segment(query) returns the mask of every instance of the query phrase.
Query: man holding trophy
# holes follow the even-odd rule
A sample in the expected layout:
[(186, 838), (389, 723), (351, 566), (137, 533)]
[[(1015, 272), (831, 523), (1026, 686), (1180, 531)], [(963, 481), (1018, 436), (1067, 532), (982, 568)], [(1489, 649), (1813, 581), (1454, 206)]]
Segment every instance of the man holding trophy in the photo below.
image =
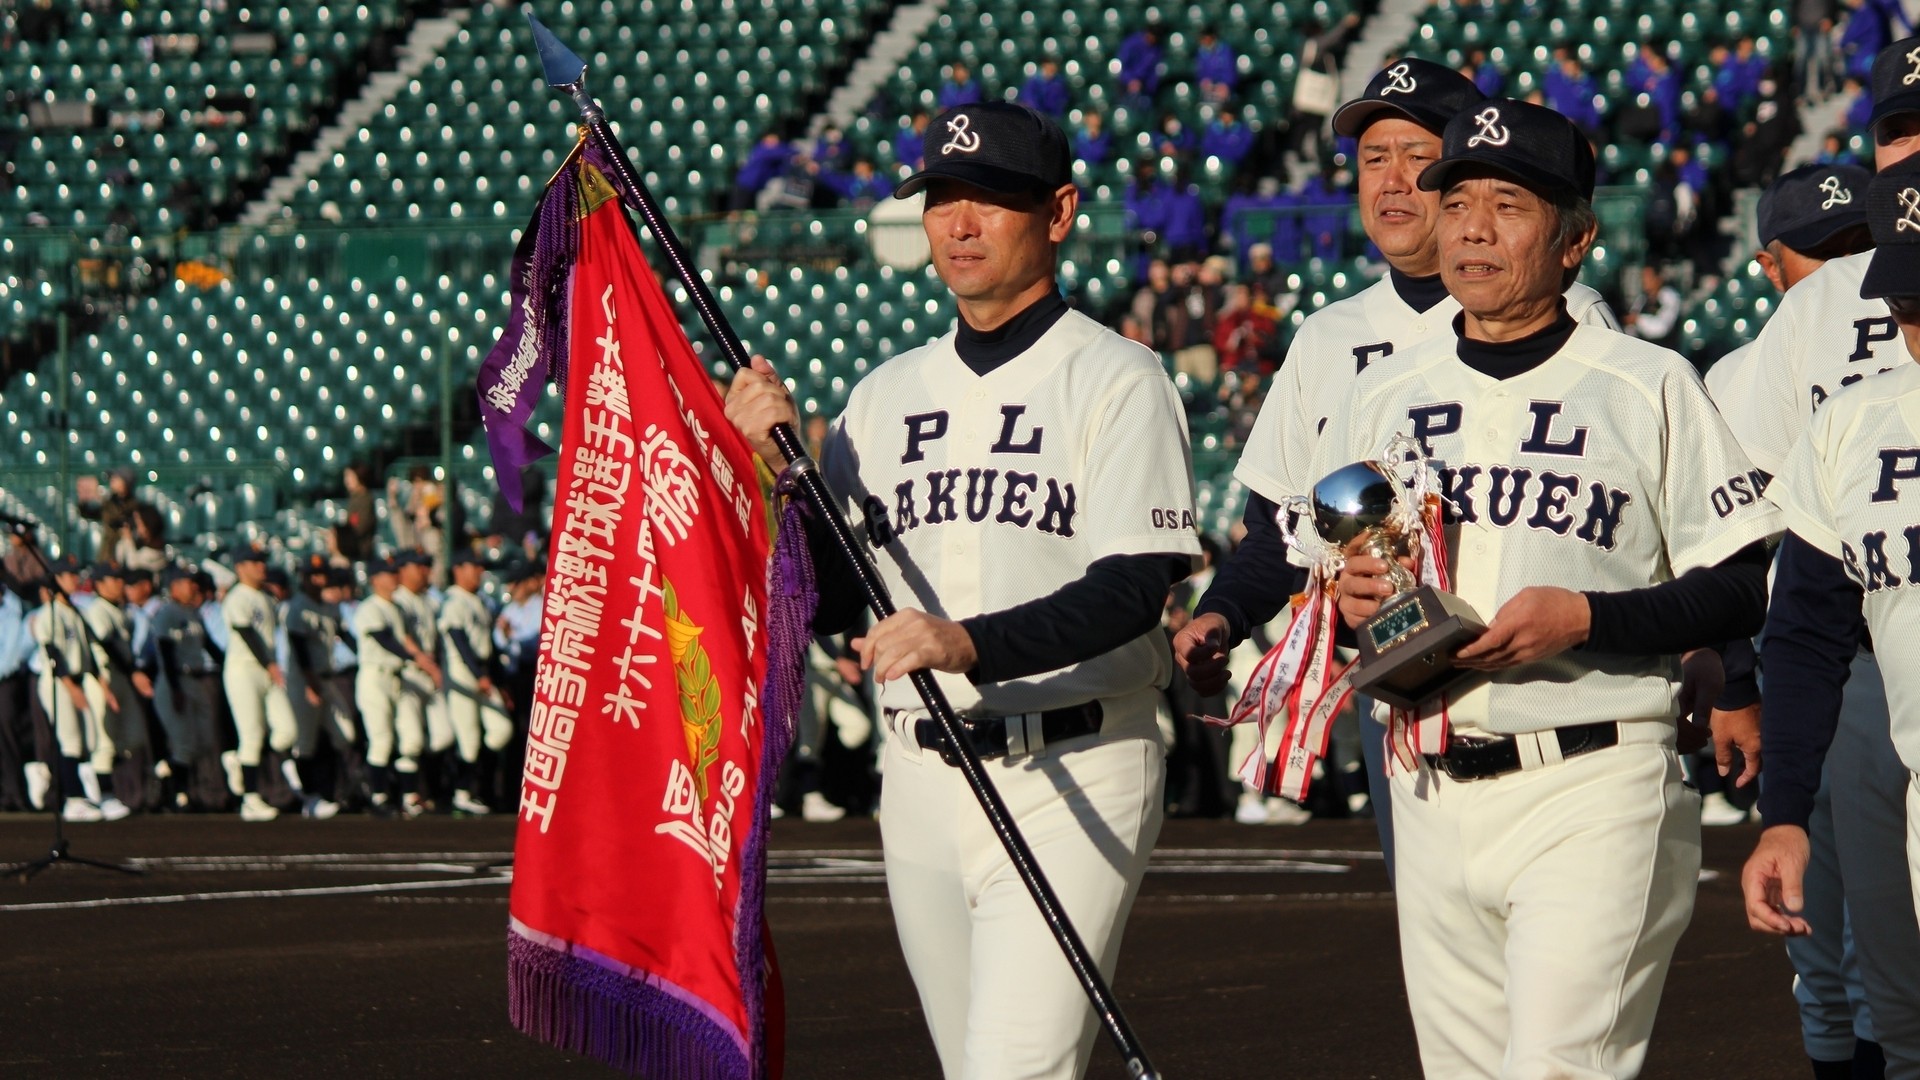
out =
[[(1595, 237), (1593, 157), (1587, 140), (1561, 114), (1522, 102), (1490, 99), (1447, 125), (1441, 159), (1420, 174), (1420, 188), (1441, 193), (1440, 276), (1462, 309), (1452, 332), (1367, 367), (1317, 443), (1310, 475), (1324, 477), (1296, 527), (1299, 552), (1319, 567), (1313, 578), (1361, 647), (1361, 660), (1318, 695), (1339, 697), (1348, 681), (1384, 702), (1396, 834), (1402, 963), (1427, 1076), (1631, 1077), (1640, 1070), (1671, 952), (1690, 918), (1701, 851), (1697, 796), (1685, 787), (1674, 747), (1681, 652), (1753, 633), (1764, 617), (1766, 546), (1780, 522), (1688, 361), (1671, 351), (1572, 319), (1562, 296)], [(1280, 754), (1319, 752), (1296, 738)]]

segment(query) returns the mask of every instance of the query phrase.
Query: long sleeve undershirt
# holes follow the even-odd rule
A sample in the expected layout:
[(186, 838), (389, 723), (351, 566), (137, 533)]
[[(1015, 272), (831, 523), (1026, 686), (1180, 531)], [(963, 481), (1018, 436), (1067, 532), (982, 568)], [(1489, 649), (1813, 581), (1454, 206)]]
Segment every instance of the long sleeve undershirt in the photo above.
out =
[(252, 627), (234, 627), (233, 632), (234, 636), (244, 643), (261, 667), (270, 667), (275, 663), (272, 651), (260, 633)]
[(1789, 532), (1779, 551), (1761, 656), (1768, 681), (1762, 707), (1763, 769), (1758, 807), (1765, 825), (1808, 825), (1825, 757), (1837, 727), (1842, 693), (1865, 632), (1862, 588), (1846, 574), (1840, 561)]
[(1766, 616), (1766, 578), (1770, 554), (1764, 541), (1756, 541), (1715, 566), (1696, 568), (1675, 579), (1639, 589), (1609, 592), (1586, 592), (1591, 612), (1589, 635), (1581, 651), (1630, 655), (1672, 655), (1757, 634)]
[(411, 661), (413, 656), (400, 641), (395, 630), (389, 627), (372, 632), (371, 636), (374, 641), (392, 654), (404, 660)]
[(480, 677), (487, 676), (487, 666), (474, 649), (464, 628), (455, 628), (447, 632), (447, 639), (469, 671)]
[(1293, 595), (1305, 587), (1306, 571), (1288, 562), (1286, 545), (1276, 520), (1277, 504), (1256, 493), (1250, 493), (1243, 517), (1247, 531), (1241, 543), (1217, 571), (1213, 582), (1195, 609), (1195, 616), (1211, 613), (1221, 615), (1228, 622), (1230, 647), (1246, 639), (1255, 628), (1266, 624), (1286, 608)]

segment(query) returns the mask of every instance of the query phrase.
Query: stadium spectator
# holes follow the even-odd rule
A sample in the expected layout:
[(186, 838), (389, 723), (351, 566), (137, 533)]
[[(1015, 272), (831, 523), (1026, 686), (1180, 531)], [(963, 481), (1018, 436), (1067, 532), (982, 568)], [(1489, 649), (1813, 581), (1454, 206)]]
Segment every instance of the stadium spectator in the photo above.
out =
[(956, 61), (950, 65), (948, 78), (943, 81), (938, 93), (938, 106), (943, 111), (960, 105), (980, 103), (983, 99), (983, 93), (978, 83), (973, 81), (969, 67), (964, 62)]
[(1112, 135), (1106, 131), (1104, 115), (1096, 109), (1088, 109), (1083, 114), (1081, 122), (1074, 136), (1074, 153), (1076, 159), (1090, 167), (1104, 164), (1112, 155)]
[[(1270, 373), (1278, 364), (1277, 346), (1280, 338), (1276, 311), (1266, 299), (1263, 286), (1234, 283), (1226, 286), (1224, 302), (1218, 314), (1213, 336), (1214, 348), (1222, 370)], [(1260, 291), (1262, 303), (1255, 303), (1256, 287)]]
[(1328, 171), (1310, 178), (1296, 197), (1298, 205), (1309, 209), (1300, 219), (1300, 228), (1311, 259), (1334, 260), (1343, 257), (1349, 212), (1353, 202), (1352, 194), (1343, 187), (1336, 173)]
[(1210, 237), (1205, 206), (1197, 186), (1183, 182), (1175, 187), (1167, 198), (1168, 212), (1164, 241), (1170, 257), (1176, 260), (1200, 259), (1210, 247)]
[(1163, 157), (1171, 157), (1184, 161), (1196, 147), (1197, 141), (1193, 133), (1176, 113), (1170, 111), (1163, 114), (1154, 138), (1155, 153)]
[(1891, 42), (1912, 33), (1914, 28), (1898, 0), (1843, 0), (1847, 12), (1837, 48), (1840, 64), (1845, 75), (1867, 81), (1876, 55)]
[(1856, 157), (1846, 146), (1842, 132), (1829, 132), (1823, 139), (1821, 149), (1814, 159), (1814, 164), (1825, 165), (1850, 165), (1858, 163)]
[(893, 140), (894, 163), (916, 171), (922, 167), (925, 153), (926, 131), (930, 123), (930, 116), (925, 109), (916, 109), (912, 114), (907, 125), (901, 128)]
[(1678, 290), (1665, 281), (1659, 268), (1650, 262), (1641, 269), (1641, 291), (1623, 315), (1624, 328), (1630, 333), (1647, 341), (1669, 347), (1678, 341), (1682, 304)]
[[(8, 532), (7, 550), (0, 562), (0, 569), (4, 569), (5, 582), (0, 583), (15, 586), (21, 586), (38, 580), (44, 574), (39, 559), (28, 545), (26, 536), (17, 526)], [(28, 598), (37, 596), (36, 592)]]
[(1238, 167), (1252, 148), (1254, 134), (1248, 126), (1241, 123), (1235, 111), (1229, 108), (1221, 108), (1206, 128), (1199, 143), (1202, 157), (1217, 157), (1231, 167)]
[(343, 474), (343, 481), (348, 494), (345, 514), (334, 526), (331, 545), (334, 553), (349, 562), (359, 562), (371, 557), (378, 524), (374, 497), (368, 483), (368, 471), (364, 465), (348, 465)]
[(737, 170), (728, 206), (729, 211), (742, 211), (752, 208), (758, 195), (767, 185), (784, 172), (794, 153), (778, 132), (770, 130), (764, 133)]
[(156, 573), (164, 569), (168, 560), (166, 552), (165, 519), (155, 507), (142, 502), (134, 505), (130, 521), (130, 528), (125, 531), (111, 553), (112, 559), (126, 569)]
[(1493, 63), (1484, 48), (1476, 46), (1468, 50), (1459, 72), (1472, 81), (1482, 94), (1488, 97), (1499, 97), (1505, 85), (1505, 75), (1497, 64)]
[(815, 141), (810, 156), (823, 170), (844, 171), (850, 166), (854, 155), (854, 149), (837, 125), (828, 124)]
[(1852, 95), (1851, 102), (1848, 106), (1845, 117), (1846, 129), (1853, 131), (1867, 131), (1873, 108), (1873, 100), (1870, 88), (1855, 77), (1849, 75), (1845, 84), (1845, 92)]
[(872, 208), (875, 202), (892, 195), (893, 183), (877, 172), (872, 161), (863, 156), (853, 161), (852, 173), (822, 172), (821, 180), (852, 208), (863, 212)]
[(1735, 119), (1734, 113), (1725, 105), (1718, 87), (1709, 85), (1698, 91), (1692, 104), (1686, 107), (1683, 116), (1683, 126), (1686, 132), (1702, 141), (1722, 146), (1726, 144)]
[[(1163, 243), (1172, 212), (1173, 188), (1161, 178), (1153, 161), (1142, 161), (1136, 166), (1134, 179), (1130, 183), (1123, 200), (1131, 232), (1138, 240), (1144, 252), (1154, 251)], [(1141, 276), (1136, 265), (1135, 280)]]
[(1677, 134), (1680, 104), (1680, 79), (1667, 56), (1665, 42), (1651, 39), (1641, 44), (1624, 74), (1626, 86), (1633, 97), (1616, 119), (1616, 133), (1620, 138), (1643, 142), (1672, 142)]
[(1169, 336), (1163, 313), (1172, 301), (1172, 282), (1170, 266), (1164, 258), (1154, 258), (1149, 262), (1145, 274), (1141, 276), (1144, 282), (1135, 292), (1129, 305), (1129, 314), (1136, 324), (1137, 332), (1126, 335), (1158, 351), (1166, 351), (1169, 347)]
[(1124, 38), (1115, 54), (1119, 62), (1118, 81), (1124, 87), (1137, 82), (1139, 91), (1150, 97), (1157, 94), (1161, 77), (1162, 51), (1162, 27), (1156, 19)]
[(1238, 58), (1231, 46), (1220, 39), (1217, 29), (1210, 25), (1203, 28), (1200, 34), (1195, 59), (1195, 73), (1203, 100), (1223, 105), (1230, 99), (1237, 86), (1239, 77)]
[(99, 552), (109, 554), (115, 550), (121, 538), (129, 529), (134, 508), (140, 504), (134, 494), (134, 471), (129, 468), (117, 468), (108, 473), (107, 490), (103, 495), (97, 478), (83, 475), (76, 481), (77, 509), (82, 518), (98, 521), (101, 527)]
[(1172, 288), (1162, 300), (1159, 317), (1168, 334), (1164, 349), (1172, 354), (1174, 370), (1205, 382), (1211, 382), (1217, 374), (1219, 363), (1214, 347), (1212, 332), (1221, 298), (1221, 275), (1219, 267), (1178, 261), (1172, 268)]
[(1837, 84), (1834, 32), (1835, 28), (1833, 0), (1795, 0), (1793, 7), (1794, 27), (1793, 85), (1796, 95), (1812, 104), (1822, 101), (1833, 92)]
[[(1315, 72), (1329, 79), (1338, 79), (1337, 58), (1344, 49), (1347, 39), (1362, 23), (1360, 14), (1349, 13), (1330, 29), (1315, 19), (1307, 19), (1301, 26), (1302, 45), (1298, 58), (1298, 71)], [(1297, 88), (1295, 100), (1290, 106), (1287, 121), (1289, 150), (1301, 158), (1316, 159), (1325, 153), (1327, 114), (1305, 111), (1299, 107)]]
[(1154, 108), (1154, 98), (1151, 92), (1147, 91), (1141, 78), (1126, 79), (1121, 83), (1122, 89), (1116, 104), (1116, 116), (1137, 123), (1140, 119), (1151, 115)]
[(1289, 294), (1288, 271), (1274, 263), (1272, 244), (1264, 242), (1257, 242), (1248, 246), (1244, 278), (1250, 285), (1263, 290), (1267, 298), (1277, 307), (1281, 306), (1284, 298)]
[(1567, 117), (1591, 139), (1599, 133), (1602, 121), (1597, 83), (1585, 72), (1573, 48), (1563, 43), (1554, 49), (1554, 62), (1541, 79), (1542, 103)]
[(1068, 111), (1071, 99), (1071, 89), (1066, 79), (1060, 72), (1058, 60), (1051, 55), (1041, 60), (1035, 73), (1026, 80), (1019, 94), (1019, 102), (1057, 120), (1064, 118)]

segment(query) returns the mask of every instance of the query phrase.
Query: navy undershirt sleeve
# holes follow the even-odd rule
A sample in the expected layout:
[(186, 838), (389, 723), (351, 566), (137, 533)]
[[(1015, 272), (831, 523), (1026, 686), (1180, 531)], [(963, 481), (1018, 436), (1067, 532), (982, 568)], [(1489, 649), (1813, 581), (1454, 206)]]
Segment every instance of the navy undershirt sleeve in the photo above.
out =
[(412, 660), (412, 655), (400, 641), (395, 631), (391, 628), (383, 628), (372, 633), (372, 639), (392, 654), (404, 660)]
[(1864, 631), (1862, 588), (1844, 572), (1841, 562), (1790, 532), (1780, 547), (1761, 658), (1767, 674), (1766, 693), (1762, 702), (1762, 742), (1764, 749), (1759, 807), (1765, 826), (1789, 824), (1805, 828), (1811, 814), (1825, 756), (1836, 730), (1843, 689)]
[(291, 625), (288, 630), (289, 655), (294, 665), (307, 682), (315, 681), (316, 667), (308, 650), (311, 646), (312, 636), (304, 630), (295, 629)]
[(252, 627), (238, 627), (233, 629), (233, 635), (243, 642), (262, 667), (271, 667), (275, 661), (271, 650), (260, 633)]
[(1725, 685), (1714, 707), (1722, 711), (1734, 711), (1758, 704), (1760, 697), (1757, 676), (1757, 655), (1751, 638), (1741, 637), (1727, 642), (1718, 650), (1722, 657)]
[(1277, 505), (1264, 497), (1251, 492), (1243, 518), (1247, 531), (1241, 543), (1219, 568), (1212, 583), (1194, 611), (1195, 616), (1212, 613), (1225, 617), (1229, 628), (1229, 645), (1236, 645), (1247, 638), (1255, 627), (1263, 626), (1287, 607), (1293, 595), (1305, 587), (1306, 571), (1288, 561), (1287, 548), (1277, 522)]
[(1003, 682), (1052, 671), (1102, 655), (1145, 634), (1160, 624), (1170, 587), (1192, 573), (1192, 559), (1184, 554), (1155, 554), (1111, 555), (1091, 563), (1085, 575), (1046, 596), (1013, 607), (960, 620), (973, 640), (978, 659), (968, 678), (976, 684)]
[(480, 659), (473, 647), (464, 628), (454, 628), (448, 632), (447, 638), (469, 671), (480, 677), (487, 676), (487, 668), (485, 662)]
[(1625, 655), (1673, 655), (1758, 633), (1766, 617), (1766, 579), (1769, 557), (1765, 542), (1756, 541), (1715, 566), (1696, 568), (1675, 579), (1645, 588), (1612, 592), (1585, 592), (1591, 611), (1589, 635), (1581, 651)]

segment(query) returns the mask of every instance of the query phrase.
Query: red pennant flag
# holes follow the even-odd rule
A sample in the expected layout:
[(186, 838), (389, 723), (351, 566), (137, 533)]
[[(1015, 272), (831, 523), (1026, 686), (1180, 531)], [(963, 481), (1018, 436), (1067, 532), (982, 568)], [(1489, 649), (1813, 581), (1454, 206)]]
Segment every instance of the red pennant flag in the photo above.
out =
[(578, 183), (577, 259), (572, 270), (566, 402), (536, 688), (529, 729), (511, 899), (510, 986), (512, 1022), (530, 1035), (651, 1078), (756, 1078), (769, 1075), (763, 1016), (768, 966), (762, 911), (767, 813), (774, 768), (758, 699), (767, 662), (768, 536), (752, 452), (724, 417), (722, 400), (694, 353), (605, 174), (584, 160), (558, 183)]

